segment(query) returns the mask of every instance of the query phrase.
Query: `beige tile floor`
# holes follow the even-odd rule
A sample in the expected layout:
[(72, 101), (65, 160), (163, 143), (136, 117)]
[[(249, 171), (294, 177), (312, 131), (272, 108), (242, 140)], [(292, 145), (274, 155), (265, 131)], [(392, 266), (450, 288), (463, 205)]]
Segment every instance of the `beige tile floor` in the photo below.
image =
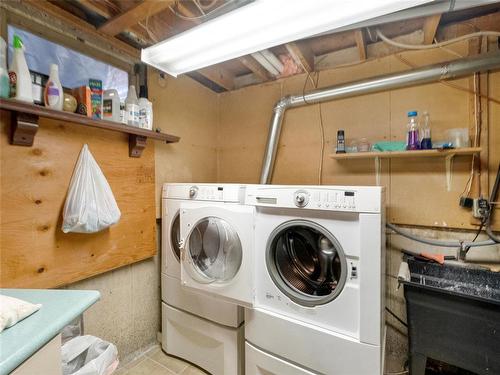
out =
[(207, 375), (207, 373), (196, 367), (175, 357), (170, 356), (166, 354), (159, 348), (155, 348), (133, 361), (118, 369), (113, 375)]

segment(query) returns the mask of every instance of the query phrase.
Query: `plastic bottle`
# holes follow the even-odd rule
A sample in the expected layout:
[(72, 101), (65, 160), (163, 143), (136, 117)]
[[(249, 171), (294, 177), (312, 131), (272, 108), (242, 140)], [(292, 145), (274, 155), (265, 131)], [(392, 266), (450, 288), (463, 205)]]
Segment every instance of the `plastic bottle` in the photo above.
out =
[(408, 113), (407, 136), (407, 141), (406, 150), (416, 150), (420, 149), (419, 135), (419, 131), (417, 119), (417, 111), (410, 111)]
[(146, 98), (143, 97), (139, 99), (139, 119), (140, 127), (145, 129), (152, 130), (153, 128), (153, 113), (152, 102), (151, 102)]
[(139, 107), (136, 93), (135, 86), (131, 85), (129, 88), (126, 100), (125, 101), (126, 110), (127, 118), (127, 124), (129, 125), (139, 127)]
[(6, 48), (7, 46), (5, 40), (0, 36), (0, 98), (8, 98), (10, 93), (10, 89), (9, 78), (6, 62)]
[(103, 119), (110, 121), (119, 122), (121, 121), (120, 110), (120, 100), (119, 96), (118, 91), (114, 89), (105, 90), (103, 94)]
[(421, 149), (432, 149), (431, 130), (430, 117), (428, 112), (424, 110), (423, 115), (423, 122), (421, 132), (422, 133), (421, 140)]
[(13, 42), (14, 51), (11, 66), (9, 71), (10, 87), (10, 97), (26, 102), (33, 103), (33, 97), (31, 76), (28, 68), (23, 49), (23, 43), (19, 36), (14, 35)]
[(62, 111), (64, 102), (64, 95), (61, 83), (60, 82), (58, 72), (58, 64), (50, 64), (50, 73), (49, 78), (46, 84), (44, 92), (44, 100), (45, 106), (53, 109)]

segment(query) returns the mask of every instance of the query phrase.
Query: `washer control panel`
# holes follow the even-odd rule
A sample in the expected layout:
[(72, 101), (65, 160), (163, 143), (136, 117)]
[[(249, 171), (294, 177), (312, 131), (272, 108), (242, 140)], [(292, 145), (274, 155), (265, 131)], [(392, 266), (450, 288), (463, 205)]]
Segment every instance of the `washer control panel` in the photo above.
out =
[(337, 210), (344, 211), (355, 211), (357, 208), (356, 191), (332, 190), (298, 190), (293, 194), (293, 199), (295, 206), (303, 208), (304, 207), (315, 209)]

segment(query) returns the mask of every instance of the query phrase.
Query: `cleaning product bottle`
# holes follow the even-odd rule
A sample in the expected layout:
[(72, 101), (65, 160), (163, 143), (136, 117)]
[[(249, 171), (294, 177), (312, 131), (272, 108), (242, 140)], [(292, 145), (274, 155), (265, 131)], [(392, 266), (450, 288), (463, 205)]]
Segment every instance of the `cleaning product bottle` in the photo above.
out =
[(10, 89), (10, 97), (14, 98), (18, 100), (33, 103), (32, 83), (30, 74), (24, 54), (23, 47), (23, 43), (19, 36), (14, 35), (13, 42), (14, 51), (11, 66), (9, 71)]
[(144, 129), (153, 130), (153, 114), (152, 103), (147, 98), (146, 87), (141, 85), (140, 90), (140, 97), (138, 102), (139, 106), (139, 126)]
[(45, 106), (53, 109), (62, 111), (64, 102), (64, 95), (61, 83), (60, 82), (58, 72), (58, 64), (50, 64), (50, 73), (49, 78), (46, 84), (44, 92), (44, 100)]
[(420, 149), (419, 135), (419, 131), (417, 119), (417, 111), (410, 111), (408, 113), (407, 136), (407, 141), (406, 150), (416, 150)]
[(10, 90), (9, 77), (6, 62), (6, 43), (4, 39), (0, 36), (0, 98), (8, 98), (9, 96)]
[(103, 96), (103, 119), (110, 121), (119, 122), (121, 121), (120, 110), (120, 100), (118, 92), (116, 89), (110, 89), (104, 91)]
[(421, 132), (421, 149), (432, 149), (431, 132), (430, 117), (428, 112), (424, 110), (423, 115), (423, 122)]
[(136, 93), (135, 86), (131, 85), (129, 88), (127, 96), (125, 103), (126, 107), (127, 121), (128, 125), (139, 127), (139, 107)]

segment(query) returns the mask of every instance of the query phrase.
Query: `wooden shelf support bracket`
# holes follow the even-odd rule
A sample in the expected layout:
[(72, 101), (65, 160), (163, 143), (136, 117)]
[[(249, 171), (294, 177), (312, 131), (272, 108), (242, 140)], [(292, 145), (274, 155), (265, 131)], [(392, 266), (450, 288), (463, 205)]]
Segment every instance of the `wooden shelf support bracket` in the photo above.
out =
[(37, 115), (26, 113), (16, 112), (12, 112), (11, 117), (11, 143), (15, 145), (28, 146), (33, 146), (34, 138), (37, 132), (39, 127), (38, 122), (39, 119)]
[(141, 157), (142, 153), (142, 152), (145, 148), (147, 143), (147, 137), (133, 134), (129, 134), (129, 157), (133, 157), (137, 158)]

